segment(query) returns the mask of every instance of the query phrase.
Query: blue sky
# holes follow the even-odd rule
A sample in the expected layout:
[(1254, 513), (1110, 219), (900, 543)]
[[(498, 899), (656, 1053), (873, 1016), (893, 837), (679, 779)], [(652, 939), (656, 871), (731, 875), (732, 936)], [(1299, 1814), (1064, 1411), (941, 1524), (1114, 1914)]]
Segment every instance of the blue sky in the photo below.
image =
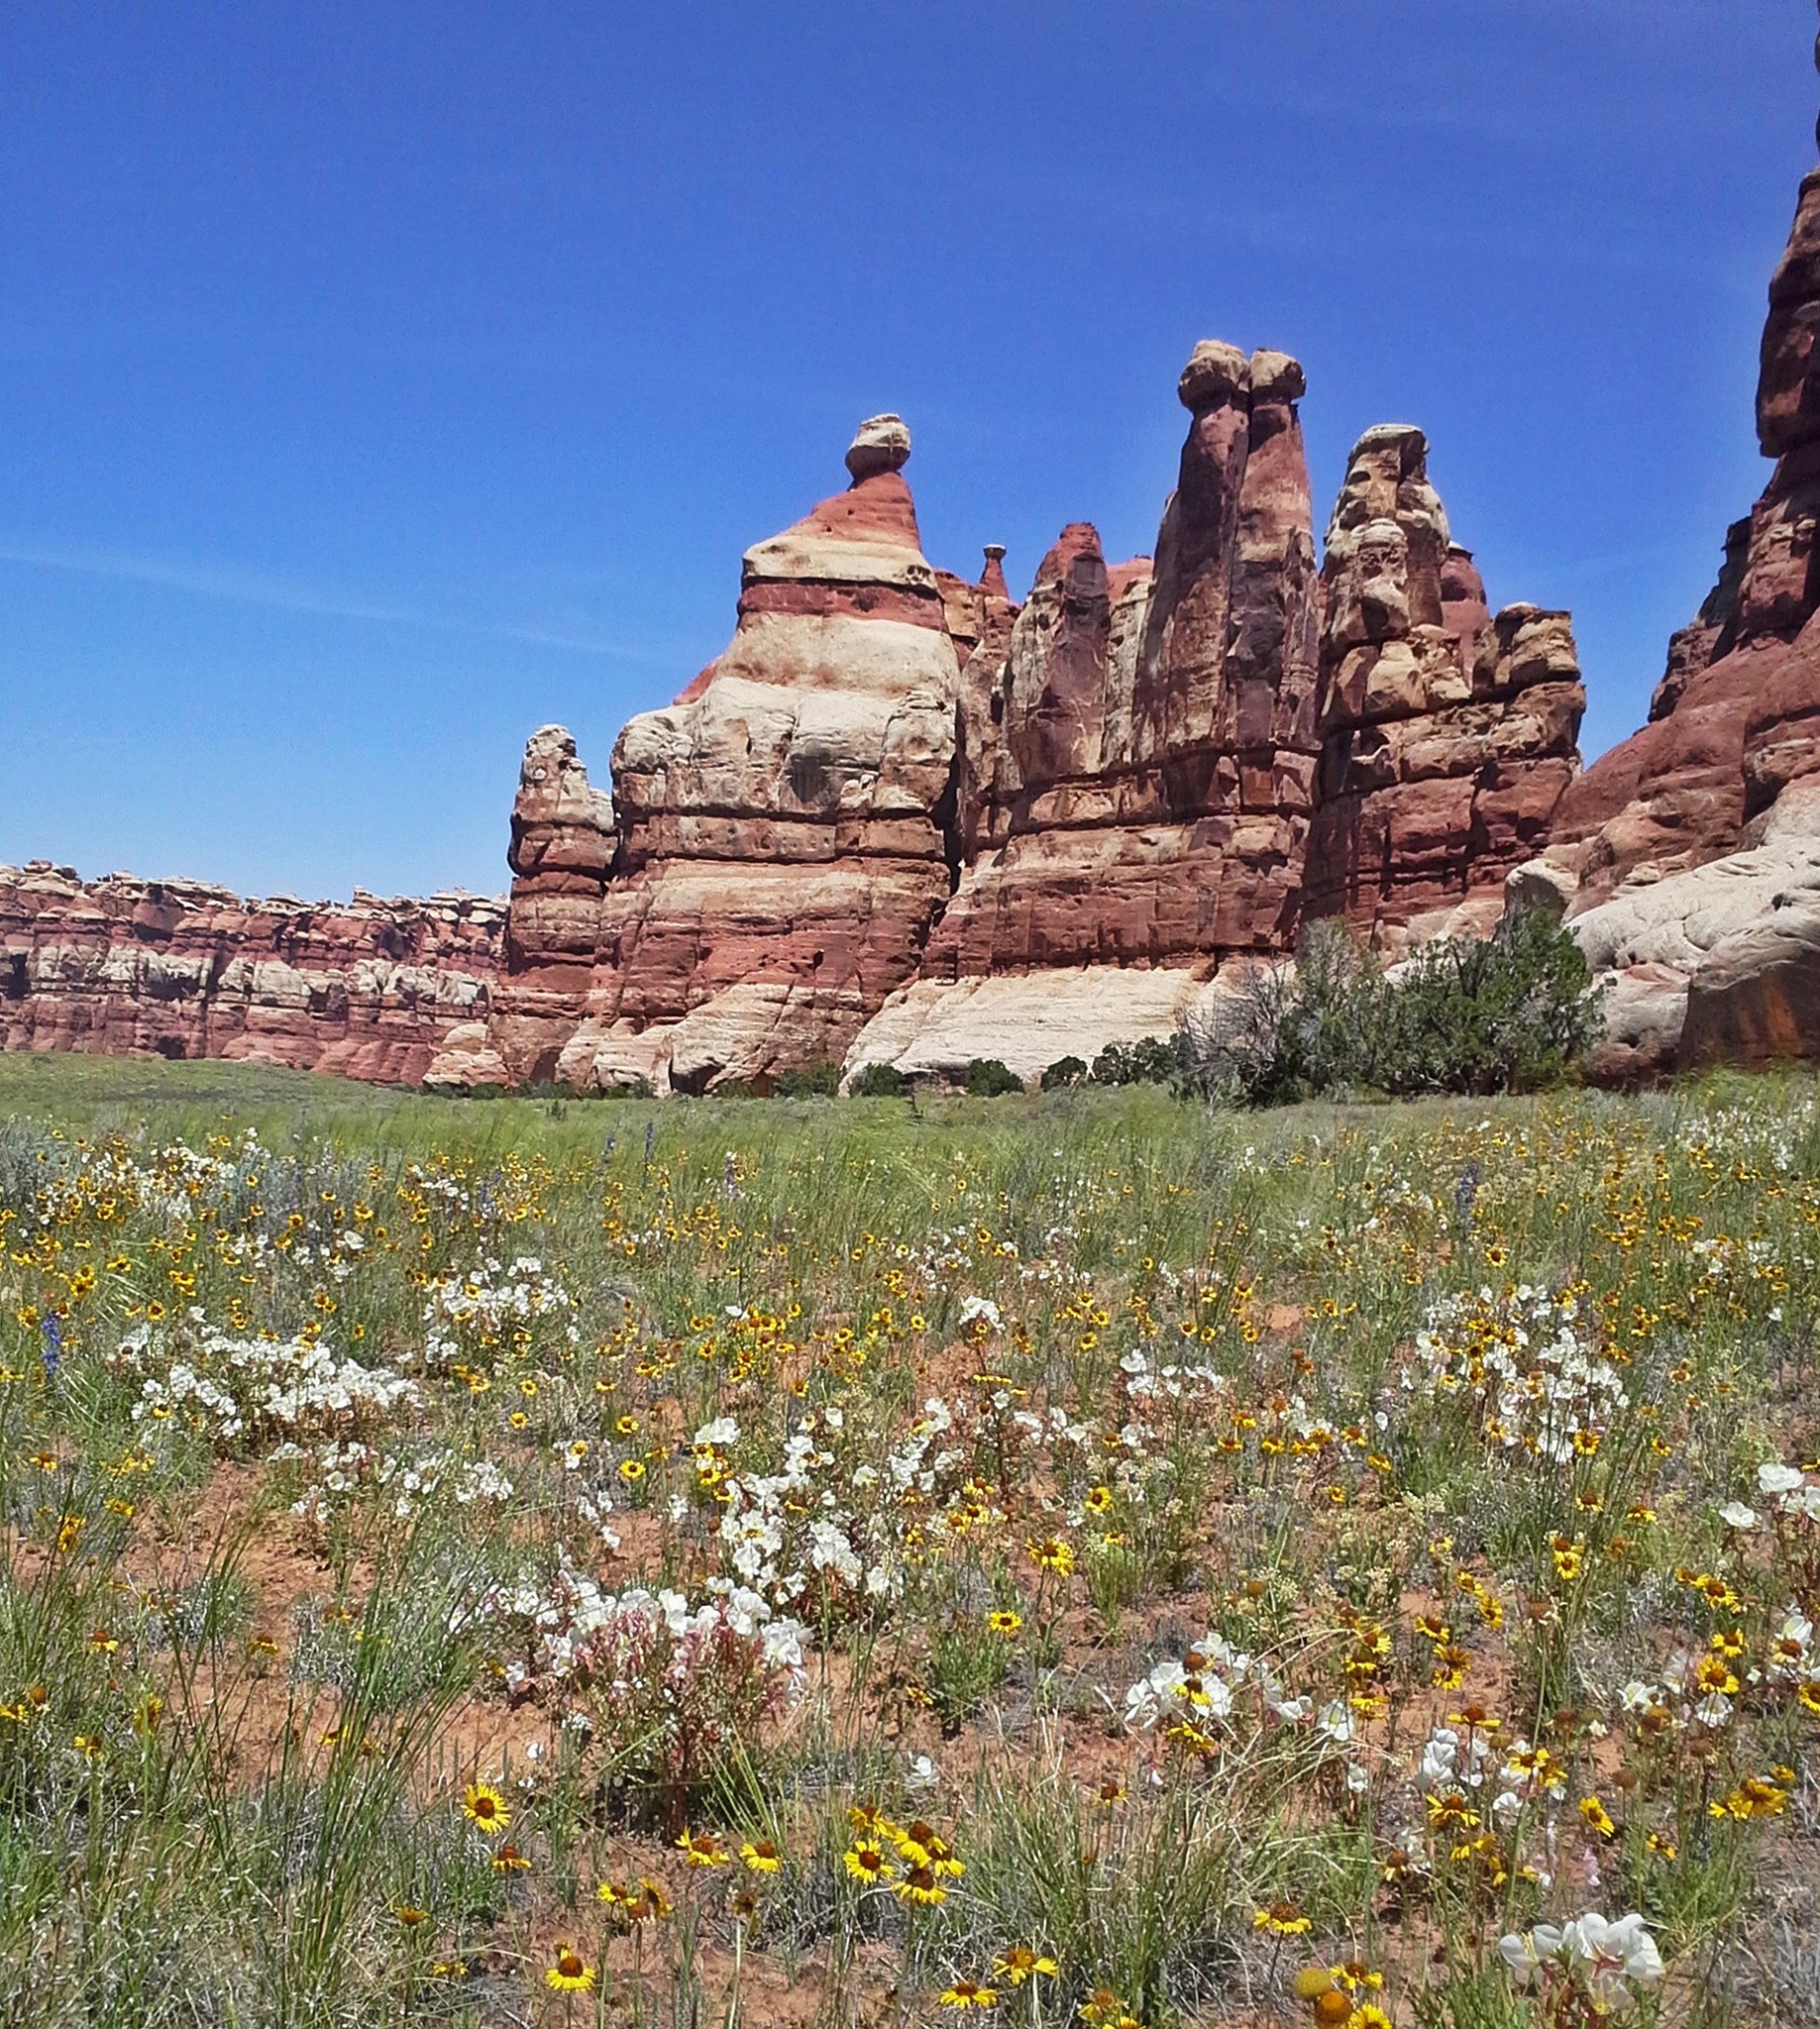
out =
[(1766, 286), (1814, 153), (1811, 0), (1040, 0), (621, 4), (8, 0), (0, 36), (0, 854), (212, 879), (255, 893), (498, 889), (518, 753), (540, 721), (569, 723), (599, 781), (623, 718), (672, 696), (729, 636), (741, 551), (837, 487), (853, 422), (889, 406), (912, 422), (911, 478), (930, 559), (970, 573), (995, 539), (1019, 590), (1063, 522), (1094, 519), (1116, 555), (1149, 549), (1184, 428), (1173, 380), (1200, 336), (1297, 353), (1319, 515), (1332, 503), (1349, 442), (1374, 421), (1420, 422), (1457, 538), (1476, 551), (1492, 596), (1572, 607), (1587, 677), (1589, 756), (1640, 722), (1666, 644), (1711, 584), (1725, 527), (1763, 486), (1751, 412)]

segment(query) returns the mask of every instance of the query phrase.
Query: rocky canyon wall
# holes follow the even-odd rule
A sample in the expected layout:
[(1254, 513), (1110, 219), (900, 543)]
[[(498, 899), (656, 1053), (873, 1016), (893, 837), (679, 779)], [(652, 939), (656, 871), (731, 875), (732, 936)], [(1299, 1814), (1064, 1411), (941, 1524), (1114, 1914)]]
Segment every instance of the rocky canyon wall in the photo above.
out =
[(0, 1045), (7, 1049), (240, 1059), (329, 1072), (378, 1083), (416, 1084), (457, 1025), (485, 1017), (506, 917), (502, 902), (454, 892), (419, 901), (388, 902), (358, 892), (350, 905), (306, 904), (283, 897), (255, 901), (194, 882), (144, 882), (125, 875), (83, 884), (72, 870), (35, 861), (24, 869), (0, 867)]
[(1773, 276), (1762, 349), (1757, 424), (1761, 450), (1775, 463), (1767, 485), (1749, 518), (1728, 530), (1722, 574), (1690, 626), (1674, 636), (1647, 725), (1592, 766), (1564, 798), (1553, 831), (1554, 860), (1572, 874), (1584, 899), (1603, 899), (1640, 875), (1647, 881), (1687, 871), (1738, 847), (1749, 824), (1766, 812), (1788, 785), (1820, 769), (1820, 571), (1814, 536), (1820, 516), (1820, 373), (1815, 373), (1814, 340), (1820, 325), (1820, 172), (1818, 168), (1803, 180), (1788, 247)]
[(1563, 795), (1546, 851), (1516, 877), (1537, 893), (1552, 891), (1608, 990), (1607, 1030), (1597, 1069), (1608, 1078), (1645, 1077), (1677, 1066), (1820, 1056), (1820, 558), (1815, 539), (1820, 509), (1820, 169), (1803, 179), (1786, 251), (1771, 280), (1755, 414), (1761, 449), (1773, 471), (1751, 515), (1728, 529), (1719, 580), (1688, 626), (1673, 637), (1646, 726), (1588, 769)]
[(611, 797), (593, 788), (566, 730), (543, 727), (528, 746), (512, 827), (513, 885), (502, 971), (486, 1017), (454, 1030), (428, 1076), (451, 1088), (555, 1080), (579, 1089), (709, 1090), (818, 1063), (888, 1062), (935, 1075), (993, 1054), (1023, 1070), (1166, 1029), (1228, 968), (1282, 956), (1310, 911), (1342, 913), (1389, 947), (1467, 910), (1500, 907), (1505, 875), (1535, 850), (1577, 762), (1573, 739), (1583, 701), (1566, 616), (1516, 606), (1492, 620), (1468, 555), (1452, 546), (1417, 429), (1378, 429), (1355, 449), (1321, 568), (1298, 412), (1306, 375), (1292, 358), (1203, 341), (1177, 387), (1189, 427), (1152, 555), (1109, 565), (1090, 523), (1064, 528), (1021, 606), (1011, 598), (996, 546), (976, 583), (928, 565), (905, 477), (910, 431), (896, 415), (865, 422), (847, 455), (851, 485), (746, 556), (733, 642), (667, 709), (632, 719), (614, 748)]
[(1179, 394), (1192, 416), (1178, 481), (1151, 557), (1109, 567), (1091, 524), (1070, 525), (1043, 561), (999, 664), (976, 652), (968, 666), (962, 727), (992, 725), (991, 745), (973, 765), (959, 884), (933, 934), (921, 974), (951, 980), (1059, 967), (1196, 965), (1235, 952), (1277, 949), (1292, 934), (1311, 804), (1318, 594), (1307, 471), (1295, 403), (1304, 388), (1301, 369), (1286, 357), (1204, 343), (1183, 373)]

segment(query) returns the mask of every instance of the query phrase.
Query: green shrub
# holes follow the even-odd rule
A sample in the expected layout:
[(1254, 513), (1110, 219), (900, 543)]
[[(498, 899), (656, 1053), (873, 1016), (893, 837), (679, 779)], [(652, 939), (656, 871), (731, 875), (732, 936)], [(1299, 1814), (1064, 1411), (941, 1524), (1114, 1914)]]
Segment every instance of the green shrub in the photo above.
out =
[(1022, 1092), (1023, 1082), (999, 1059), (974, 1059), (968, 1065), (965, 1076), (965, 1090), (968, 1096), (990, 1098)]
[(1106, 1086), (1123, 1086), (1140, 1083), (1173, 1084), (1181, 1074), (1185, 1060), (1180, 1036), (1167, 1038), (1145, 1037), (1131, 1044), (1112, 1043), (1095, 1060), (1092, 1069), (1093, 1083)]
[(907, 1096), (910, 1090), (910, 1080), (891, 1064), (876, 1063), (866, 1067), (854, 1080), (851, 1090), (853, 1096), (864, 1098), (894, 1098)]
[(1586, 960), (1570, 933), (1547, 910), (1509, 911), (1490, 939), (1448, 938), (1426, 946), (1390, 975), (1335, 921), (1312, 925), (1304, 937), (1296, 966), (1262, 973), (1237, 1008), (1187, 1023), (1178, 1037), (1186, 1084), (1206, 1095), (1256, 1107), (1356, 1091), (1403, 1097), (1442, 1092), (1475, 1096), (1536, 1090), (1562, 1079), (1599, 1030), (1600, 1012)]
[(839, 1091), (840, 1067), (832, 1063), (820, 1063), (779, 1073), (773, 1084), (773, 1096), (784, 1099), (799, 1099), (833, 1096)]
[(1601, 1016), (1585, 955), (1556, 916), (1534, 908), (1510, 911), (1489, 940), (1449, 939), (1427, 946), (1407, 964), (1385, 1001), (1385, 1017), (1379, 1047), (1382, 1088), (1395, 1094), (1457, 1092), (1472, 1095), (1533, 1091), (1559, 1081), (1598, 1033)]
[(1040, 1088), (1044, 1092), (1070, 1088), (1086, 1080), (1090, 1074), (1088, 1065), (1081, 1057), (1069, 1055), (1048, 1066), (1041, 1075)]

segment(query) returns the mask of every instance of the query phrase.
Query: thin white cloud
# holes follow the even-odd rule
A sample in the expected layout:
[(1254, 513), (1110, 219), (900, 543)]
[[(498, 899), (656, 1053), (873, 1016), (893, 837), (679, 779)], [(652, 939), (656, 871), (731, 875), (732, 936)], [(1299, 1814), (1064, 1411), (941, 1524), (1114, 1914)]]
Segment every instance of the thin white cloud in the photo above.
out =
[(549, 647), (642, 664), (654, 664), (674, 659), (593, 635), (541, 624), (474, 620), (403, 604), (347, 596), (284, 576), (234, 565), (102, 550), (84, 550), (0, 539), (0, 563), (80, 575), (283, 611), (376, 624), (446, 631)]

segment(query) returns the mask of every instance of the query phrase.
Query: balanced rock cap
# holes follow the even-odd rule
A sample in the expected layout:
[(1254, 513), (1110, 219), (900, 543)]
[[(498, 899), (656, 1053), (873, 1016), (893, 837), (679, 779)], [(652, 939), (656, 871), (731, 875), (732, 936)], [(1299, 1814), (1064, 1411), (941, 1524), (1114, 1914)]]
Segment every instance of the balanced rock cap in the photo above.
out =
[(1425, 434), (1418, 426), (1399, 423), (1386, 423), (1371, 427), (1357, 441), (1353, 449), (1353, 458), (1364, 454), (1395, 449), (1399, 452), (1406, 472), (1417, 461), (1426, 460), (1430, 447)]
[(844, 459), (847, 468), (855, 482), (887, 473), (895, 473), (903, 468), (910, 455), (910, 434), (905, 419), (894, 413), (886, 413), (863, 420)]
[(1253, 353), (1249, 365), (1251, 393), (1254, 401), (1296, 402), (1305, 395), (1307, 386), (1304, 369), (1294, 358), (1281, 352), (1265, 349)]
[(1250, 389), (1250, 364), (1239, 349), (1219, 341), (1203, 340), (1196, 345), (1178, 382), (1178, 398), (1192, 411), (1200, 411)]

